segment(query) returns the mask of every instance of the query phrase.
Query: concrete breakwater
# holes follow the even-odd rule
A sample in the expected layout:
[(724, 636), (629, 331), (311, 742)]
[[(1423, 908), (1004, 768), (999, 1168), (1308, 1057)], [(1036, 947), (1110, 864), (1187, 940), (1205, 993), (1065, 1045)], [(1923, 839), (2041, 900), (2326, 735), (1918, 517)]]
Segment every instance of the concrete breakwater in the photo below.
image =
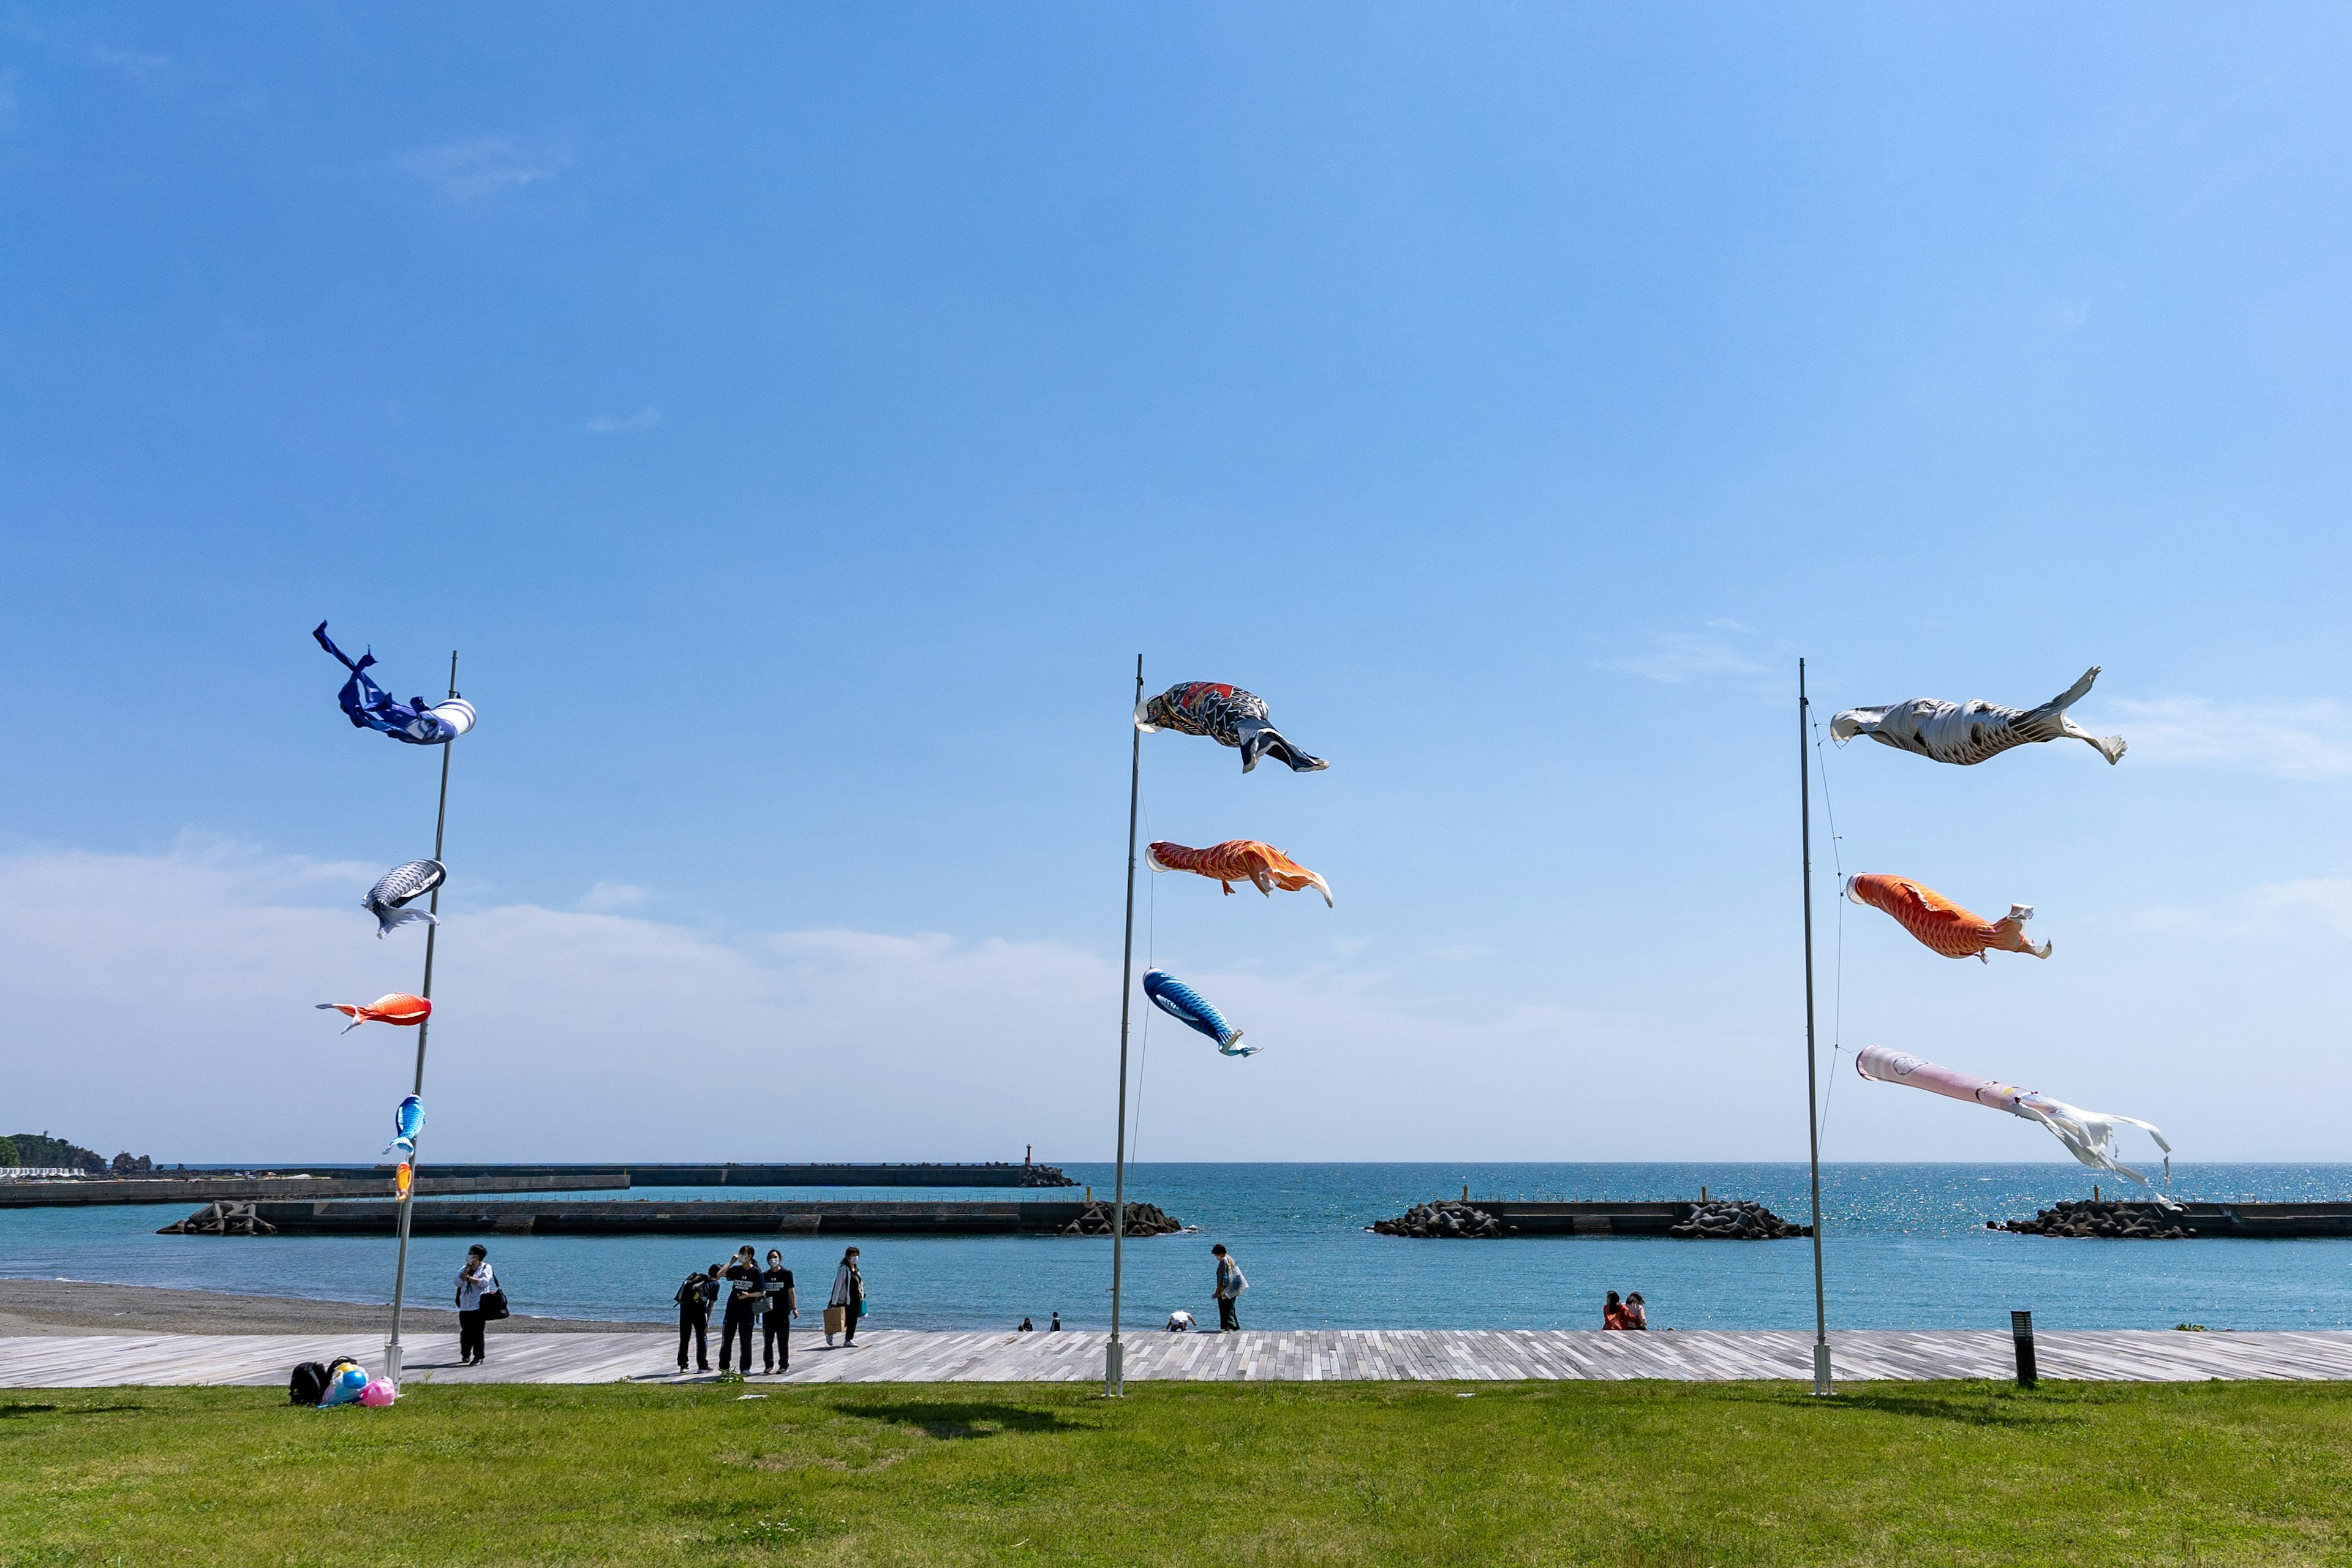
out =
[(2063, 1201), (2027, 1220), (1987, 1221), (1987, 1228), (2020, 1234), (2081, 1238), (2136, 1239), (2352, 1237), (2352, 1203), (2184, 1203), (2168, 1206), (2147, 1200)]
[[(757, 1187), (824, 1186), (1051, 1188), (1077, 1185), (1059, 1167), (1044, 1163), (999, 1162), (965, 1163), (673, 1163), (623, 1162), (572, 1163), (441, 1163), (427, 1159), (421, 1169), (442, 1178), (507, 1179), (626, 1177), (625, 1185), (636, 1187)], [(236, 1173), (242, 1176), (279, 1176), (320, 1171), (314, 1165), (298, 1173), (295, 1168), (259, 1168)], [(377, 1172), (354, 1168), (333, 1173), (346, 1178), (371, 1175)]]
[(1711, 1200), (1647, 1203), (1559, 1203), (1466, 1198), (1420, 1205), (1394, 1219), (1378, 1222), (1370, 1228), (1381, 1235), (1433, 1239), (1497, 1239), (1524, 1237), (1594, 1236), (1650, 1236), (1688, 1239), (1786, 1239), (1811, 1235), (1810, 1227), (1789, 1223), (1760, 1205), (1748, 1200)]
[[(427, 1202), (415, 1204), (411, 1233), (419, 1236), (500, 1236), (619, 1237), (656, 1235), (767, 1236), (942, 1236), (1108, 1234), (1108, 1205), (1061, 1201), (877, 1202), (662, 1202), (640, 1199), (619, 1201), (583, 1200), (552, 1204)], [(387, 1236), (396, 1233), (399, 1205), (393, 1201), (215, 1203), (157, 1232), (165, 1235), (271, 1237)], [(1181, 1229), (1181, 1224), (1149, 1204), (1126, 1205), (1129, 1235), (1143, 1237)]]
[[(99, 1178), (0, 1183), (0, 1208), (61, 1206), (182, 1204), (193, 1201), (262, 1201), (394, 1197), (394, 1179), (389, 1172), (134, 1178)], [(430, 1168), (417, 1179), (417, 1193), (435, 1196), (594, 1190), (625, 1190), (632, 1184), (625, 1172), (604, 1170), (557, 1174), (461, 1175)]]

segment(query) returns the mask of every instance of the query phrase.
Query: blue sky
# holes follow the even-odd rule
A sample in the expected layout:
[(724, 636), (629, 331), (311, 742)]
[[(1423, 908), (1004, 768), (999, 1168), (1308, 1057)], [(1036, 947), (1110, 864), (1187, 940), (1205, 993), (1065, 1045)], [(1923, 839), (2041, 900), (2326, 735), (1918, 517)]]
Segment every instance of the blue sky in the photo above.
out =
[[(1295, 777), (1194, 739), (1147, 737), (1145, 794), (1156, 837), (1269, 839), (1332, 879), (1338, 909), (1158, 878), (1142, 914), (1150, 952), (1213, 994), (1265, 1050), (1244, 1064), (1155, 1030), (1142, 1153), (1161, 1158), (1777, 1158), (1803, 1152), (1792, 675), (1806, 656), (1821, 710), (1927, 695), (2034, 704), (2102, 664), (2080, 719), (2134, 742), (2119, 768), (2071, 743), (1952, 770), (1866, 746), (1825, 758), (1842, 841), (1820, 840), (1824, 1037), (1892, 1045), (2165, 1125), (2184, 1158), (2347, 1158), (2352, 718), (2345, 708), (2347, 21), (2328, 8), (1085, 6), (698, 10), (20, 9), (0, 31), (0, 572), (2, 919), (17, 1121), (176, 1158), (362, 1158), (406, 1076), (404, 1035), (334, 1036), (308, 1005), (415, 985), (415, 932), (376, 944), (353, 900), (382, 867), (429, 850), (435, 759), (344, 726), (312, 624), (375, 650), (398, 693), (436, 692), (452, 647), (483, 722), (457, 752), (432, 1105), (447, 1156), (1093, 1157), (1108, 1153), (1131, 673), (1246, 684), (1330, 771)], [(1833, 864), (1913, 876), (1988, 913), (2028, 901), (2058, 956), (1952, 964), (1833, 896)], [(1841, 1158), (2061, 1156), (2038, 1130), (1893, 1089), (1841, 1081), (1827, 1146)]]

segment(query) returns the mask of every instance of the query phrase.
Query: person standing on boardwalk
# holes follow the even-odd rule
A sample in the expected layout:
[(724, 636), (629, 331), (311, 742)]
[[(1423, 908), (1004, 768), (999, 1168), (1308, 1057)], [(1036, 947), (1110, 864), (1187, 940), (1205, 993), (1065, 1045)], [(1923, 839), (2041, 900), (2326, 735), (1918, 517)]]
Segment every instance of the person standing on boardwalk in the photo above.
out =
[(741, 1351), (740, 1370), (749, 1373), (764, 1292), (755, 1248), (747, 1244), (741, 1247), (723, 1275), (731, 1285), (722, 1321), (719, 1369), (722, 1373), (730, 1369), (730, 1352), (740, 1336)]
[(1219, 1312), (1220, 1331), (1236, 1331), (1239, 1328), (1237, 1307), (1238, 1295), (1247, 1288), (1247, 1281), (1240, 1268), (1222, 1243), (1212, 1247), (1212, 1254), (1217, 1258), (1214, 1292)]
[(767, 1267), (761, 1275), (765, 1293), (762, 1349), (762, 1373), (782, 1373), (789, 1370), (789, 1319), (797, 1316), (797, 1300), (793, 1272), (783, 1266), (781, 1251), (772, 1248), (767, 1255)]
[(863, 1280), (859, 1262), (859, 1248), (849, 1247), (838, 1266), (828, 1299), (824, 1325), (827, 1346), (831, 1349), (836, 1330), (844, 1333), (843, 1347), (853, 1345), (858, 1320), (864, 1306)]
[(717, 1292), (715, 1279), (719, 1267), (714, 1264), (708, 1272), (690, 1272), (673, 1298), (678, 1308), (679, 1334), (677, 1361), (678, 1372), (687, 1372), (689, 1341), (693, 1347), (697, 1369), (703, 1372), (709, 1371), (707, 1344), (707, 1329), (709, 1306)]
[(486, 1247), (477, 1244), (469, 1247), (467, 1261), (457, 1276), (456, 1302), (459, 1317), (460, 1364), (480, 1364), (485, 1359), (485, 1325), (487, 1319), (481, 1304), (482, 1296), (497, 1288), (496, 1276), (488, 1261)]

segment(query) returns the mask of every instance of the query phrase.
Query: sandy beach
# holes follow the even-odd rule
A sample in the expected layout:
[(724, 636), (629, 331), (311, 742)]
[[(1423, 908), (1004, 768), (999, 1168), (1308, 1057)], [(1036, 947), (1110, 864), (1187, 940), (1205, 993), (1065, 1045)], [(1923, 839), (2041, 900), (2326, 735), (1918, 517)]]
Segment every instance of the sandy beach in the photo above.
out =
[[(372, 1305), (66, 1280), (0, 1279), (0, 1337), (122, 1333), (258, 1334), (383, 1331), (389, 1327), (389, 1304)], [(662, 1323), (575, 1320), (515, 1315), (497, 1324), (498, 1332), (581, 1333), (661, 1329)], [(404, 1331), (455, 1333), (458, 1322), (455, 1311), (407, 1303), (403, 1311)]]

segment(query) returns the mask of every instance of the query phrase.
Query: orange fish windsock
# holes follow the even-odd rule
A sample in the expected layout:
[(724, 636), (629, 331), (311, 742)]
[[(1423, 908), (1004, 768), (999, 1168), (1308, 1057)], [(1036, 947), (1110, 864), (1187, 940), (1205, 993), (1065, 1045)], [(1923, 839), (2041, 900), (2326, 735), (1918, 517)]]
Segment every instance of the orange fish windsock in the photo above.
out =
[(318, 1009), (341, 1012), (353, 1020), (343, 1032), (372, 1021), (404, 1026), (420, 1026), (431, 1014), (432, 1003), (427, 999), (408, 994), (389, 994), (370, 1004), (319, 1004)]
[(1958, 959), (1973, 955), (1987, 963), (1987, 950), (2023, 952), (2046, 960), (2053, 951), (2053, 943), (2031, 944), (2022, 927), (2034, 915), (2032, 905), (2012, 904), (2009, 916), (1992, 922), (1917, 883), (1897, 876), (1867, 873), (1849, 879), (1844, 895), (1854, 902), (1877, 908), (1892, 916), (1920, 942), (1944, 956)]
[(1319, 875), (1298, 865), (1279, 849), (1260, 841), (1231, 840), (1198, 849), (1165, 841), (1150, 843), (1147, 851), (1147, 861), (1155, 871), (1186, 871), (1221, 881), (1227, 895), (1234, 891), (1233, 882), (1248, 881), (1268, 897), (1275, 888), (1294, 891), (1312, 887), (1321, 892), (1328, 906), (1335, 907), (1328, 882)]

